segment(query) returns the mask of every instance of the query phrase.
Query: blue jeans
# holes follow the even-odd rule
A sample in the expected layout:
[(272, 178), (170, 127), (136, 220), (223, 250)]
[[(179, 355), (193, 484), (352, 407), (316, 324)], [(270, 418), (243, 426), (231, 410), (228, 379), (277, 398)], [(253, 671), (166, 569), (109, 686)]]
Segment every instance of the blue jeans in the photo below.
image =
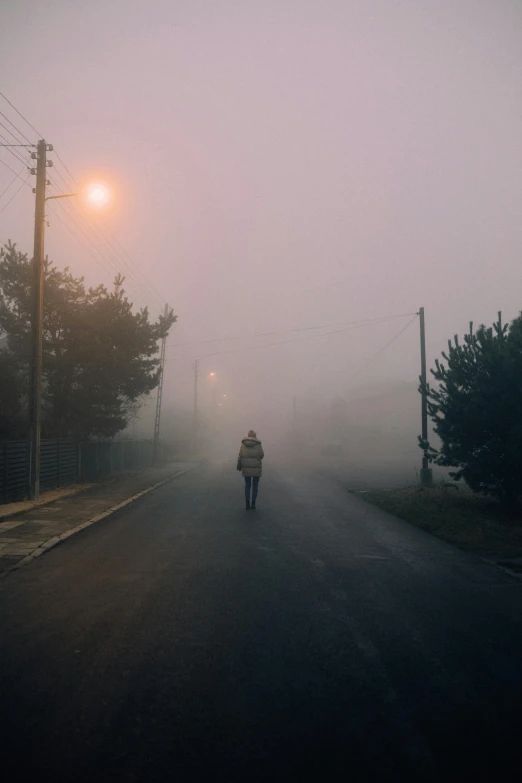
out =
[(252, 499), (252, 505), (255, 505), (256, 500), (258, 493), (258, 489), (260, 477), (248, 477), (244, 476), (245, 486), (245, 495), (246, 503), (250, 505), (250, 493), (252, 482), (253, 480)]

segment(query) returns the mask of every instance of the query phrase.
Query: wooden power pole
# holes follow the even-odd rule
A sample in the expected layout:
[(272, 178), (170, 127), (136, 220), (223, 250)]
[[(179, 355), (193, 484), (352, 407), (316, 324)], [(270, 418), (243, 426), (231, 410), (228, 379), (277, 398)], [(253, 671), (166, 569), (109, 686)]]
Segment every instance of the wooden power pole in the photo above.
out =
[(40, 476), (41, 407), (42, 367), (43, 305), (44, 273), (44, 232), (46, 185), (47, 151), (53, 148), (46, 144), (45, 140), (40, 140), (37, 145), (36, 159), (37, 165), (31, 172), (36, 174), (35, 201), (34, 250), (32, 264), (32, 293), (30, 374), (28, 407), (29, 413), (28, 493), (29, 499), (39, 498)]
[[(422, 402), (421, 406), (422, 428), (422, 440), (427, 443), (428, 437), (428, 413), (426, 387), (427, 378), (426, 367), (426, 352), (425, 329), (425, 316), (424, 309), (422, 306), (419, 311), (420, 321), (421, 364)], [(433, 480), (432, 471), (429, 467), (428, 451), (424, 449), (422, 458), (421, 479), (421, 486), (427, 487), (432, 485)]]

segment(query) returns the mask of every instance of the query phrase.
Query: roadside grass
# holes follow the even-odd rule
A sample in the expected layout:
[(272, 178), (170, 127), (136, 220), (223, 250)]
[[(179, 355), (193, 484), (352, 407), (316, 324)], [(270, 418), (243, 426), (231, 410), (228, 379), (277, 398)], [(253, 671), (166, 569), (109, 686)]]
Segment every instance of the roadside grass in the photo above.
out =
[(495, 501), (472, 493), (466, 488), (458, 488), (442, 483), (430, 489), (415, 487), (392, 490), (370, 490), (355, 493), (365, 500), (447, 541), (466, 549), (485, 556), (507, 559), (515, 557), (522, 557), (522, 513), (508, 513)]

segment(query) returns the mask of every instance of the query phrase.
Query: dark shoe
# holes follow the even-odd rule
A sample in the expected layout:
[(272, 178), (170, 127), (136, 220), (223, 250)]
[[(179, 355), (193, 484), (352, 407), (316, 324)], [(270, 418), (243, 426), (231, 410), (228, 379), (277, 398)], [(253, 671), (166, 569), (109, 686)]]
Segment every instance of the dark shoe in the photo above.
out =
[(256, 510), (256, 506), (254, 502), (251, 507), (252, 510)]
[[(250, 510), (251, 507), (249, 503), (247, 503), (246, 506), (246, 510)], [(255, 506), (252, 507), (255, 509)]]

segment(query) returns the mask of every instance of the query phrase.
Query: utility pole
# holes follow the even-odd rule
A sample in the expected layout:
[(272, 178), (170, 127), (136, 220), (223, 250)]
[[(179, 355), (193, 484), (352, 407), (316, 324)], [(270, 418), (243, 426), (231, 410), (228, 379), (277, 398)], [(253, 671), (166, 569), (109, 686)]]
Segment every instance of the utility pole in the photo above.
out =
[(40, 478), (41, 405), (42, 365), (44, 262), (44, 232), (46, 189), (46, 168), (52, 165), (52, 161), (47, 161), (47, 152), (53, 150), (52, 145), (46, 144), (45, 140), (38, 140), (37, 151), (31, 155), (37, 162), (36, 168), (31, 169), (31, 173), (36, 175), (36, 187), (32, 190), (36, 194), (35, 203), (34, 248), (32, 267), (32, 293), (30, 378), (28, 408), (29, 406), (29, 443), (28, 466), (28, 495), (30, 500), (39, 498)]
[[(153, 447), (153, 464), (156, 464), (158, 456), (160, 424), (162, 400), (163, 384), (165, 360), (166, 339), (166, 335), (162, 338), (160, 358), (160, 376), (158, 388), (156, 408)], [(168, 314), (168, 306), (166, 303), (165, 306), (164, 312), (165, 318)]]
[[(422, 439), (425, 443), (428, 439), (428, 412), (426, 388), (427, 377), (426, 370), (426, 352), (425, 329), (425, 318), (424, 309), (422, 306), (419, 311), (420, 321), (421, 364), (422, 402), (421, 412), (422, 414)], [(428, 453), (426, 449), (423, 452), (421, 475), (421, 486), (426, 487), (432, 486), (433, 480), (433, 476), (432, 471), (429, 467)]]
[(194, 452), (197, 456), (198, 450), (198, 383), (199, 363), (197, 358), (194, 363), (194, 401), (193, 424), (193, 434)]

